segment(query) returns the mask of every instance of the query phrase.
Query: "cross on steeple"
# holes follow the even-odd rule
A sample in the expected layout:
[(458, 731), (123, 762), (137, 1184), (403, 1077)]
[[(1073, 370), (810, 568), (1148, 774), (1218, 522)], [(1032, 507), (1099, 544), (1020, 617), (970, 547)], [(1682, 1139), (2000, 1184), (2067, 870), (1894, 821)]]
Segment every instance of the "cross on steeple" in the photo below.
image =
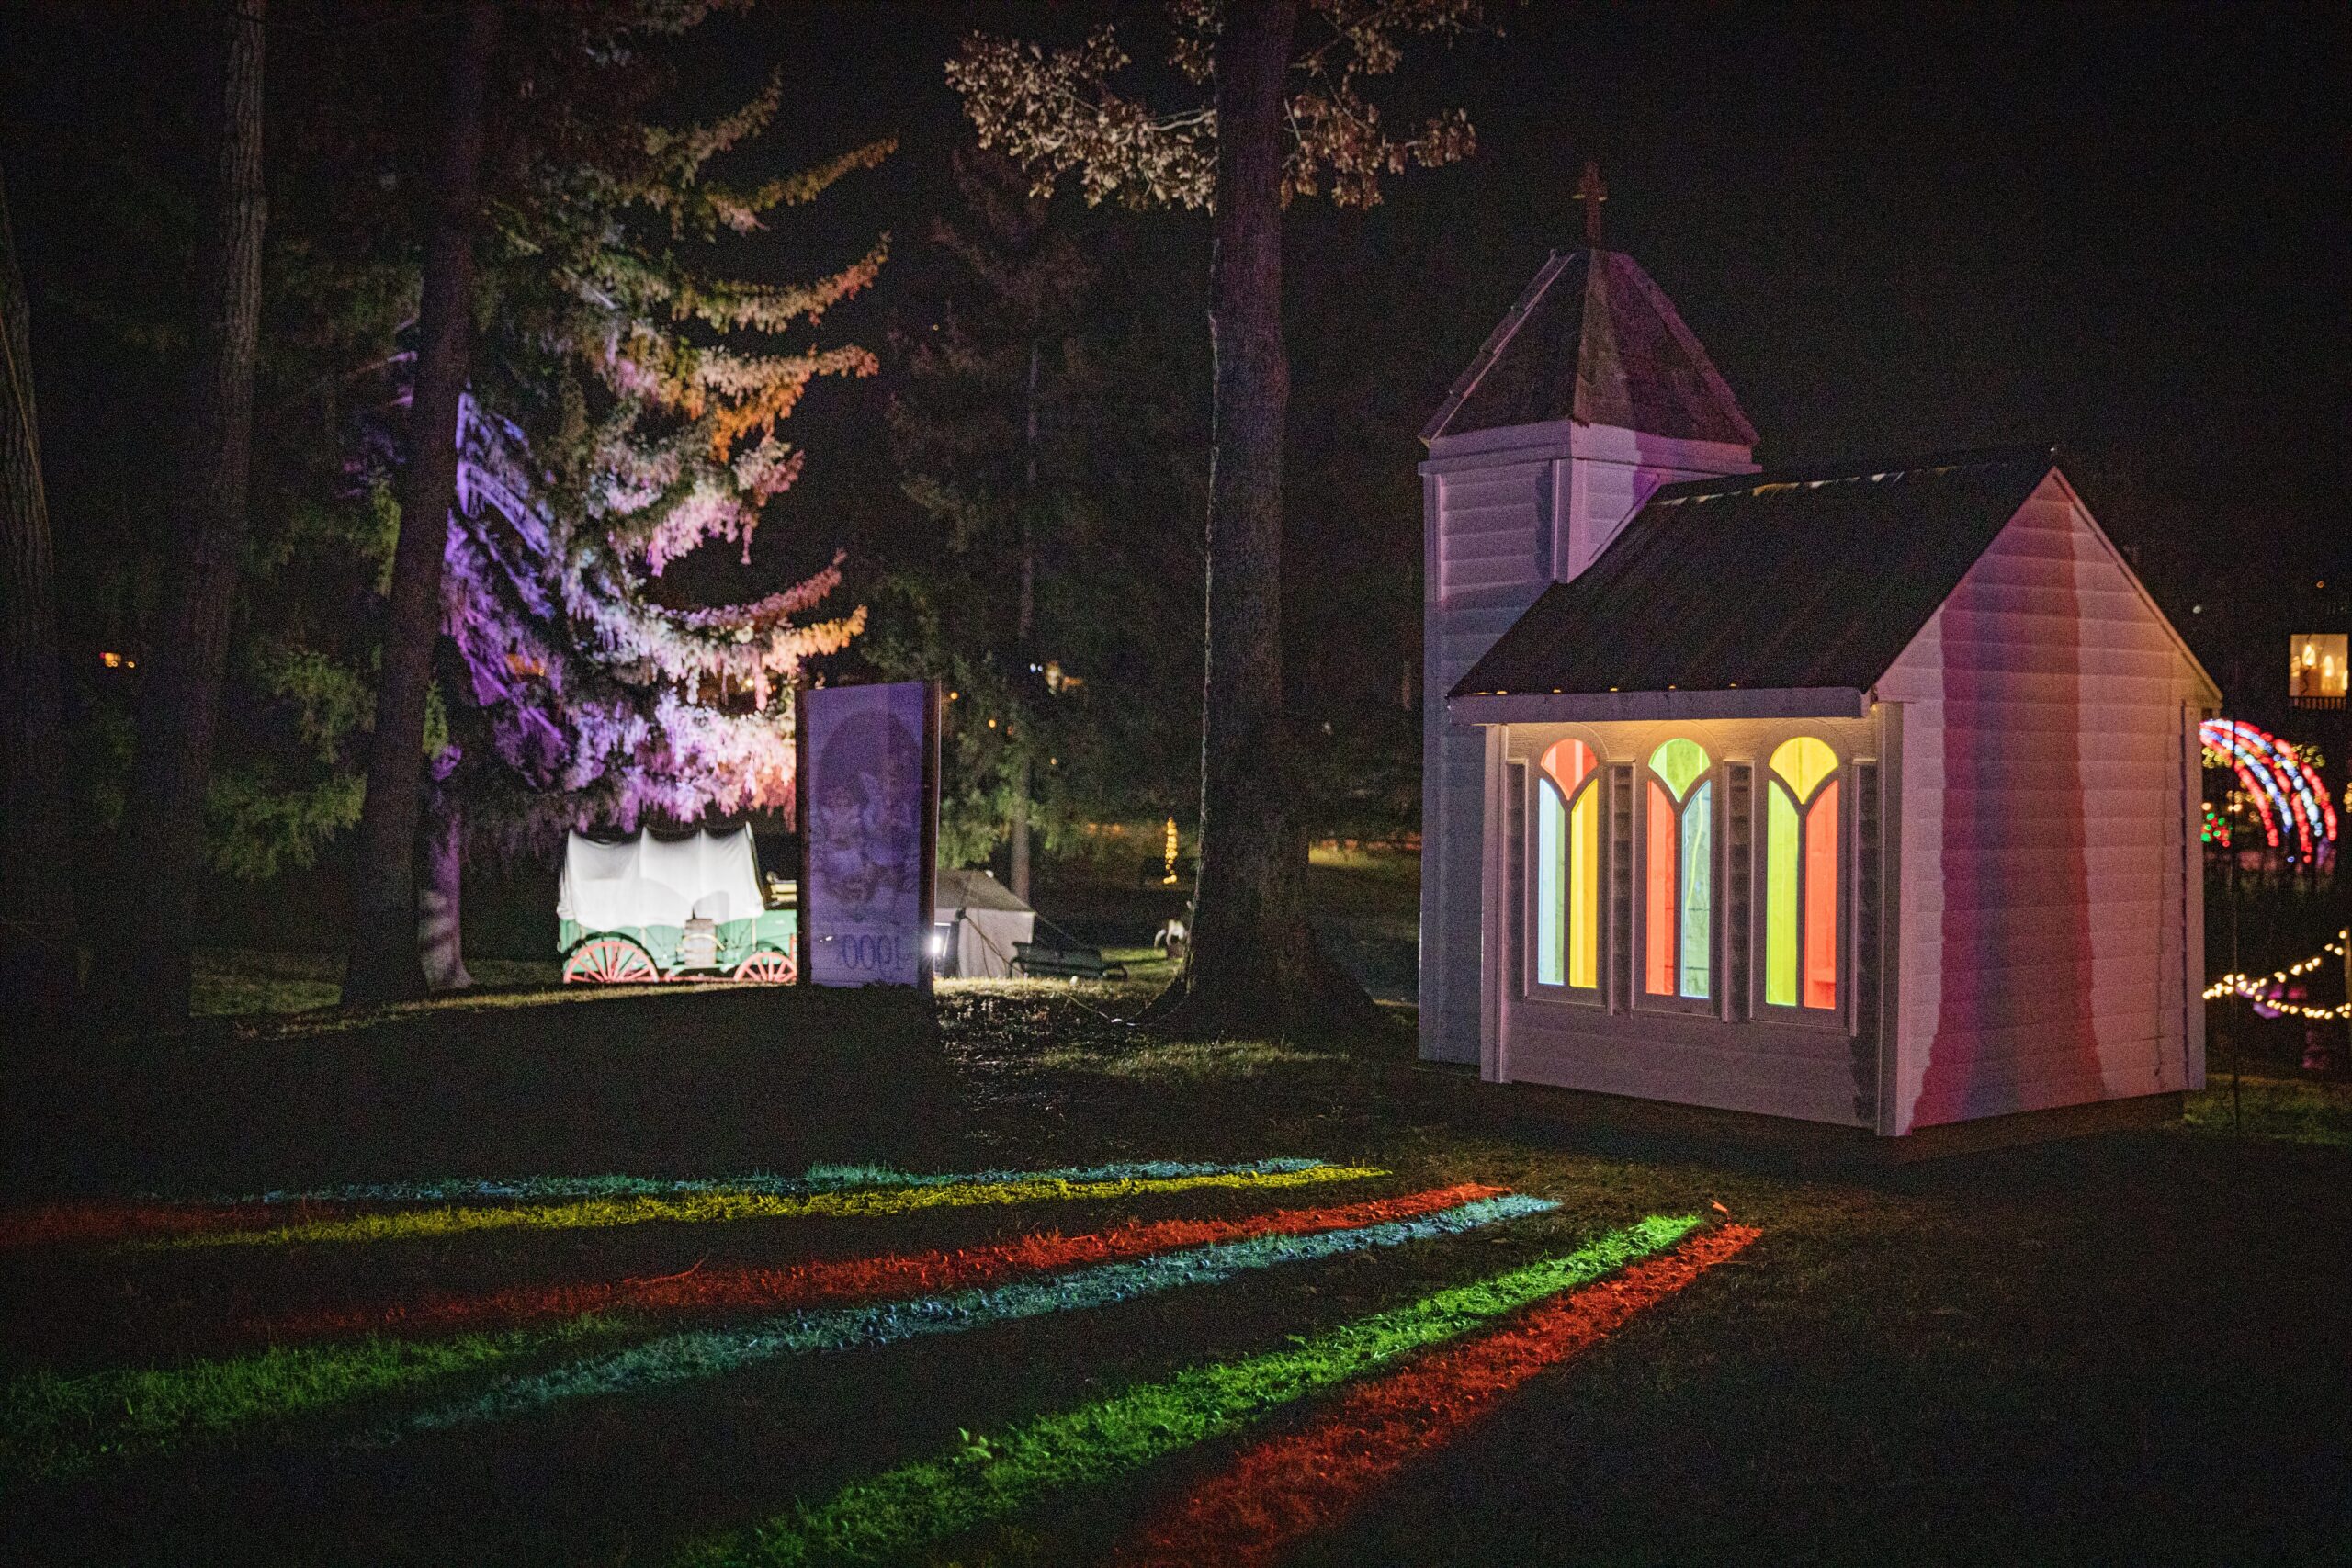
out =
[(1588, 247), (1594, 250), (1600, 249), (1602, 232), (1600, 206), (1608, 197), (1596, 161), (1587, 160), (1572, 198), (1584, 203), (1585, 235)]

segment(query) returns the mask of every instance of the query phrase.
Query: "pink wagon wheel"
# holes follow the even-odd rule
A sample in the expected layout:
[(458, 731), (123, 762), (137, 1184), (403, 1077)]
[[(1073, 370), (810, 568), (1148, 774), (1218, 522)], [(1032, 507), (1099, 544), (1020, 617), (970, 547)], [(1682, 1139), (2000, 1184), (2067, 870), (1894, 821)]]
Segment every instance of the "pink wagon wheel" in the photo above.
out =
[(656, 983), (662, 978), (646, 950), (626, 937), (601, 934), (582, 942), (567, 959), (564, 973), (565, 982), (584, 981), (601, 983)]
[(790, 984), (797, 978), (797, 966), (789, 953), (770, 948), (763, 948), (752, 953), (736, 970), (734, 978), (740, 981), (766, 984)]

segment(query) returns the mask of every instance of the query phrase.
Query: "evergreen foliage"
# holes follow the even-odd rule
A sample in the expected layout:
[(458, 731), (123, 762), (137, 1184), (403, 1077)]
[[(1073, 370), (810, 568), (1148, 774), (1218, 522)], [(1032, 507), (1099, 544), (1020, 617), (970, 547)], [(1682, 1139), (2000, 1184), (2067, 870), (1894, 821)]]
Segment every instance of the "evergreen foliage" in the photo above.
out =
[(917, 549), (888, 564), (876, 589), (877, 624), (861, 648), (867, 661), (894, 677), (936, 676), (949, 689), (939, 845), (944, 864), (983, 864), (1003, 841), (1025, 780), (1030, 824), (1050, 848), (1063, 848), (1087, 821), (1192, 811), (1200, 663), (1194, 621), (1201, 561), (1192, 525), (1202, 503), (1195, 356), (1170, 337), (1198, 338), (1195, 321), (1168, 309), (1169, 279), (1115, 234), (1031, 196), (1019, 170), (993, 153), (959, 152), (954, 161), (958, 210), (935, 221), (918, 261), (932, 318), (902, 321), (893, 344), (904, 378), (889, 406), (889, 432), (903, 493), (934, 525)]

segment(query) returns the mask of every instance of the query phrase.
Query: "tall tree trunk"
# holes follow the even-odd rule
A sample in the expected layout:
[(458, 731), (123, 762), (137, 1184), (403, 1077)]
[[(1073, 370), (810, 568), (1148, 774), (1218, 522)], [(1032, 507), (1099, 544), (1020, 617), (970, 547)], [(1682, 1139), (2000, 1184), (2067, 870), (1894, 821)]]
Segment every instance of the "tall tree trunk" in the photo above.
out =
[(410, 450), (400, 490), (401, 525), (394, 560), (358, 848), (355, 908), (344, 994), (346, 1002), (409, 999), (426, 994), (416, 940), (415, 852), (424, 768), (423, 740), (436, 640), (441, 633), (441, 580), (449, 512), (455, 501), (459, 405), (467, 377), (473, 273), (472, 246), (487, 80), (500, 25), (497, 5), (477, 0), (465, 12), (452, 60), (441, 143), (433, 177), (419, 333), (409, 424)]
[(167, 500), (168, 536), (178, 576), (171, 584), (159, 636), (146, 660), (135, 763), (127, 807), (128, 884), (140, 889), (126, 912), (125, 962), (110, 966), (126, 988), (119, 1021), (139, 1027), (184, 1019), (189, 1006), (197, 884), (201, 872), (205, 804), (246, 521), (266, 203), (263, 170), (265, 0), (227, 0), (221, 8), (225, 64), (214, 174), (215, 197), (198, 255), (199, 340), (177, 469)]
[(1227, 8), (1215, 59), (1217, 142), (1210, 312), (1216, 372), (1208, 520), (1203, 795), (1195, 913), (1183, 973), (1146, 1015), (1159, 1028), (1193, 1035), (1306, 1033), (1360, 1026), (1378, 1011), (1318, 953), (1304, 911), (1306, 846), (1284, 710), (1279, 604), (1284, 434), (1289, 383), (1281, 318), (1283, 80), (1297, 9), (1295, 0), (1240, 0)]
[(463, 854), (463, 803), (455, 773), (435, 784), (420, 849), (425, 869), (417, 896), (416, 943), (427, 988), (435, 994), (470, 987), (474, 983), (463, 962), (461, 934), (461, 894)]
[[(1039, 425), (1038, 399), (1042, 350), (1041, 341), (1034, 335), (1029, 347), (1026, 379), (1024, 491), (1019, 525), (1019, 577), (1016, 609), (1016, 644), (1022, 660), (1031, 660), (1035, 616), (1035, 511), (1037, 503)], [(1024, 751), (1014, 763), (1010, 829), (1010, 869), (1012, 891), (1024, 903), (1030, 900), (1032, 877), (1030, 813), (1032, 766)]]
[(15, 254), (5, 190), (0, 188), (0, 975), (6, 975), (4, 1008), (14, 1023), (16, 1061), (0, 1062), (0, 1073), (54, 1054), (68, 1025), (74, 993), (76, 916), (62, 753), (62, 697), (51, 537), (42, 475), (29, 343), (29, 308)]

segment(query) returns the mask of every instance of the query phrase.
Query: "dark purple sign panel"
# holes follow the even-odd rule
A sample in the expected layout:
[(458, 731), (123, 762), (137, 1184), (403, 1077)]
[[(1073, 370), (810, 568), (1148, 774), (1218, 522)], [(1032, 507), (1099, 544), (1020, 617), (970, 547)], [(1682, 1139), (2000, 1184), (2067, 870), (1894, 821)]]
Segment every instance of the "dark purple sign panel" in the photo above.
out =
[(930, 926), (937, 791), (935, 690), (928, 682), (816, 688), (801, 694), (799, 794), (807, 860), (800, 897), (805, 976), (820, 986), (930, 985), (926, 945)]

